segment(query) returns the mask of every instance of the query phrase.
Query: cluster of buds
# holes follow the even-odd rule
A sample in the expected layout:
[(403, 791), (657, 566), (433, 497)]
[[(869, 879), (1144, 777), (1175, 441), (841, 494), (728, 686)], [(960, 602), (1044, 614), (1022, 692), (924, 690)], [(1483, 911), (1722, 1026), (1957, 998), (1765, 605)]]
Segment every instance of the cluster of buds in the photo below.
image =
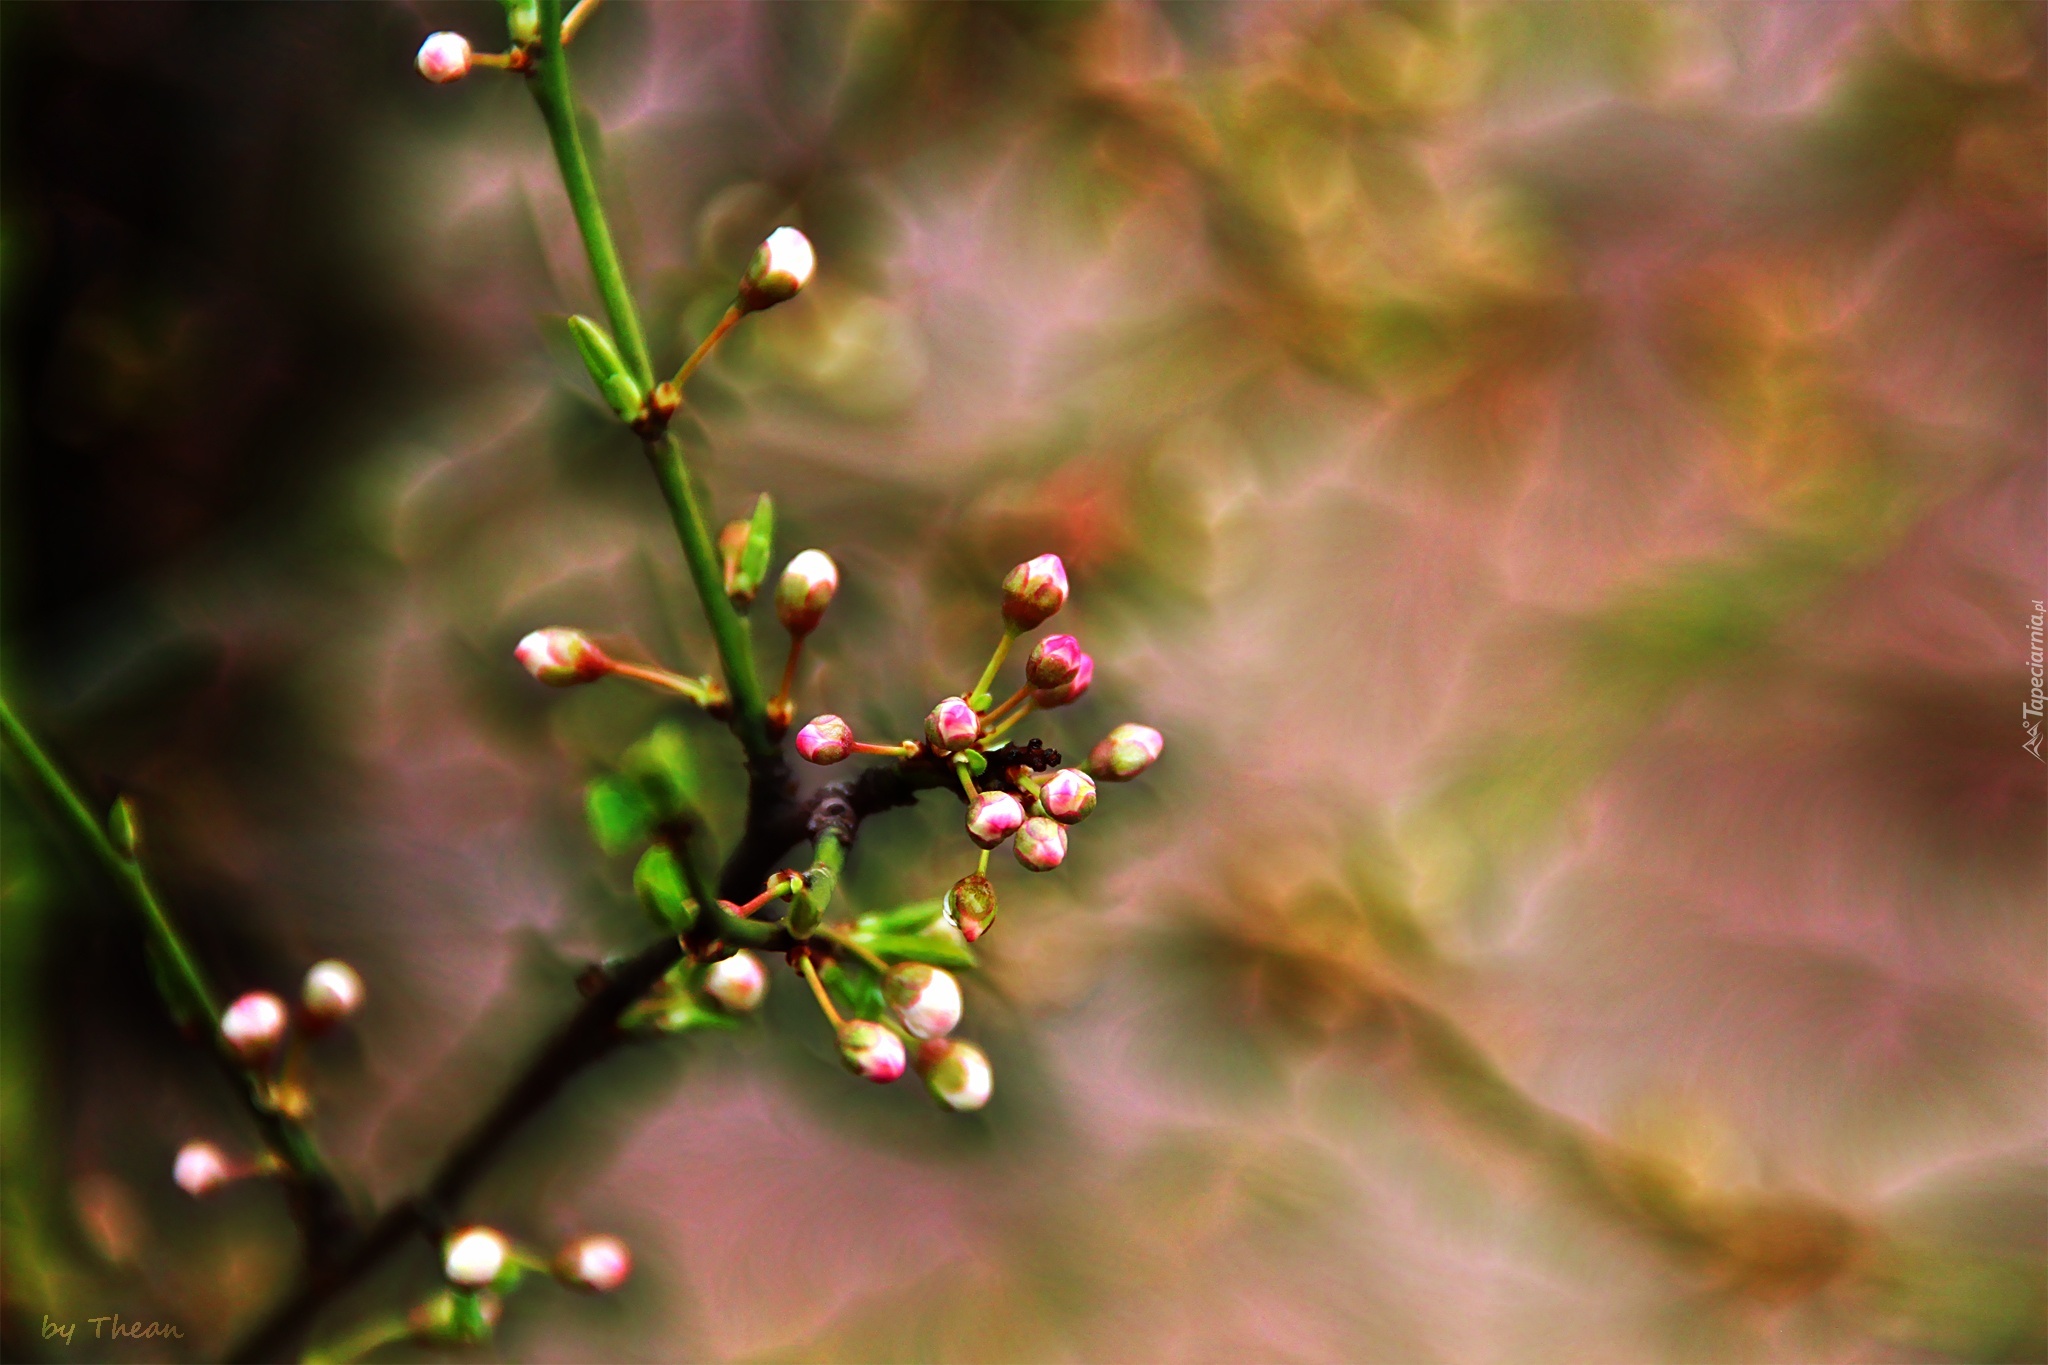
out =
[(448, 1287), (409, 1313), (404, 1332), (421, 1345), (472, 1345), (489, 1339), (502, 1313), (504, 1296), (516, 1290), (529, 1274), (546, 1274), (565, 1287), (585, 1293), (605, 1294), (619, 1289), (630, 1276), (633, 1261), (627, 1245), (617, 1237), (603, 1234), (582, 1236), (564, 1244), (551, 1259), (518, 1246), (497, 1229), (477, 1225), (453, 1232), (442, 1245), (442, 1271)]
[(880, 976), (880, 995), (884, 1010), (876, 1018), (842, 1016), (820, 976), (807, 960), (800, 964), (834, 1029), (841, 1061), (852, 1074), (878, 1084), (892, 1083), (914, 1067), (935, 1100), (956, 1113), (978, 1110), (987, 1104), (993, 1092), (993, 1071), (985, 1053), (974, 1044), (949, 1037), (963, 1017), (964, 1001), (958, 978), (945, 969), (921, 961), (899, 961)]
[(995, 914), (995, 895), (987, 874), (987, 854), (1009, 840), (1018, 863), (1030, 871), (1048, 871), (1065, 861), (1071, 827), (1086, 819), (1097, 806), (1097, 780), (1129, 781), (1158, 759), (1164, 743), (1157, 731), (1141, 725), (1121, 725), (1098, 744), (1085, 767), (1059, 766), (1059, 755), (1033, 742), (1021, 748), (1001, 742), (1005, 734), (1031, 713), (1065, 707), (1085, 696), (1092, 684), (1095, 662), (1073, 634), (1054, 634), (1039, 640), (1027, 657), (1021, 686), (998, 704), (988, 690), (1016, 638), (1046, 622), (1065, 605), (1070, 590), (1064, 564), (1056, 554), (1044, 554), (1015, 566), (1002, 582), (1003, 635), (979, 681), (968, 693), (941, 698), (926, 715), (922, 739), (889, 744), (862, 743), (842, 717), (826, 713), (809, 722), (797, 736), (798, 755), (813, 763), (832, 764), (862, 752), (951, 767), (966, 800), (965, 831), (982, 854), (977, 871), (954, 887), (948, 911), (969, 941), (979, 937)]
[(239, 996), (222, 1011), (218, 1026), (220, 1045), (240, 1063), (256, 1074), (261, 1096), (274, 1110), (290, 1118), (303, 1118), (310, 1110), (310, 1096), (295, 1074), (300, 1056), (299, 1042), (326, 1033), (355, 1014), (362, 1006), (365, 991), (361, 977), (348, 963), (333, 958), (313, 964), (304, 978), (296, 1011), (274, 992), (252, 991)]

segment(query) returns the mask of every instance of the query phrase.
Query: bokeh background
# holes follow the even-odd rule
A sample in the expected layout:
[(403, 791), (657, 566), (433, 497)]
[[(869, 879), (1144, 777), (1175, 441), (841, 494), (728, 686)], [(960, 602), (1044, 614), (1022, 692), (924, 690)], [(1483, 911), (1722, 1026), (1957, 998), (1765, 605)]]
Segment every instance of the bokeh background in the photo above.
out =
[[(1001, 571), (1048, 548), (1072, 568), (1071, 628), (1100, 660), (1093, 696), (1033, 729), (1073, 749), (1134, 718), (1169, 737), (1160, 768), (1104, 800), (1057, 874), (999, 873), (1005, 903), (962, 1027), (994, 1057), (997, 1100), (976, 1119), (844, 1078), (795, 979), (780, 973), (758, 1029), (636, 1048), (575, 1086), (467, 1209), (533, 1241), (609, 1229), (633, 1243), (639, 1278), (614, 1300), (522, 1290), (481, 1360), (2017, 1361), (2048, 1358), (2048, 769), (2022, 749), (2032, 599), (2047, 595), (2044, 7), (2035, 4), (1108, 3), (607, 5), (574, 48), (612, 208), (660, 361), (681, 359), (767, 227), (799, 222), (822, 257), (814, 287), (741, 331), (695, 383), (697, 465), (723, 518), (773, 493), (787, 551), (821, 545), (845, 573), (798, 702), (897, 735), (986, 655)], [(664, 712), (624, 687), (544, 692), (509, 657), (526, 629), (576, 623), (694, 672), (712, 664), (652, 482), (583, 379), (560, 318), (597, 307), (536, 116), (515, 78), (428, 87), (410, 59), (433, 28), (501, 42), (496, 5), (9, 5), (3, 6), (5, 672), (9, 694), (98, 795), (134, 794), (168, 900), (224, 984), (287, 990), (314, 957), (344, 955), (370, 982), (361, 1026), (318, 1049), (319, 1131), (368, 1200), (404, 1193), (573, 1002), (578, 969), (650, 937), (619, 860), (591, 845), (578, 792)], [(289, 1280), (294, 1236), (275, 1192), (247, 1185), (194, 1205), (167, 1178), (187, 1137), (247, 1149), (247, 1120), (154, 1000), (134, 926), (10, 787), (4, 812), (4, 1291), (9, 1359), (210, 1358)], [(936, 893), (963, 869), (954, 806), (938, 799), (866, 830), (844, 895), (862, 910)], [(423, 1297), (434, 1275), (423, 1245), (339, 1307), (322, 1336)], [(180, 1343), (63, 1348), (39, 1326), (109, 1313), (183, 1325)], [(708, 780), (738, 792), (729, 741), (682, 716)]]

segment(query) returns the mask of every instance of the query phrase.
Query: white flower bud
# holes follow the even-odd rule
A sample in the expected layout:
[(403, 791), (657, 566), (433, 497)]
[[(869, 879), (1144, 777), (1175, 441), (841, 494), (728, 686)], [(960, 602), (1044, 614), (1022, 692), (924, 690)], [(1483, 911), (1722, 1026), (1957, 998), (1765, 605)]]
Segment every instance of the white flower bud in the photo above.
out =
[(282, 1000), (274, 994), (259, 991), (245, 994), (230, 1004), (221, 1016), (220, 1029), (222, 1039), (233, 1053), (246, 1064), (256, 1066), (267, 1060), (284, 1040), (288, 1021), (287, 1010)]
[(923, 963), (903, 962), (890, 969), (882, 984), (885, 999), (906, 1030), (917, 1038), (927, 1039), (947, 1035), (958, 1024), (963, 1012), (962, 994), (957, 979), (949, 972)]
[(805, 286), (815, 270), (816, 260), (814, 249), (803, 233), (793, 227), (783, 226), (773, 231), (758, 249), (741, 282), (739, 293), (741, 306), (748, 311), (759, 311), (791, 298)]
[(197, 1199), (234, 1180), (235, 1176), (222, 1152), (212, 1144), (195, 1140), (182, 1146), (174, 1159), (173, 1178), (180, 1189)]
[(312, 1026), (324, 1028), (348, 1018), (360, 1008), (364, 998), (364, 986), (360, 975), (347, 963), (337, 959), (328, 959), (317, 963), (308, 970), (302, 986), (301, 1000), (305, 1017)]
[(443, 30), (430, 35), (423, 43), (418, 52), (416, 66), (422, 76), (435, 83), (449, 83), (463, 78), (470, 71), (472, 51), (469, 41), (461, 34)]
[(703, 979), (703, 990), (723, 1007), (736, 1012), (751, 1011), (760, 1005), (768, 988), (768, 975), (759, 958), (744, 948), (710, 966)]
[(775, 603), (778, 618), (791, 635), (806, 635), (817, 627), (838, 586), (839, 576), (835, 562), (821, 550), (807, 549), (794, 556), (786, 566), (778, 585)]
[(614, 1236), (599, 1234), (578, 1238), (562, 1248), (554, 1263), (554, 1272), (560, 1282), (571, 1287), (597, 1293), (610, 1293), (620, 1288), (631, 1274), (632, 1260), (629, 1249), (623, 1241)]
[(498, 1278), (510, 1256), (510, 1248), (505, 1238), (495, 1230), (485, 1227), (475, 1227), (458, 1232), (447, 1244), (444, 1253), (444, 1273), (449, 1282), (463, 1288), (478, 1289), (487, 1287)]
[(924, 1044), (919, 1052), (918, 1067), (931, 1094), (945, 1107), (960, 1112), (979, 1110), (989, 1102), (993, 1088), (992, 1068), (985, 1053), (974, 1044), (950, 1039), (934, 1039)]

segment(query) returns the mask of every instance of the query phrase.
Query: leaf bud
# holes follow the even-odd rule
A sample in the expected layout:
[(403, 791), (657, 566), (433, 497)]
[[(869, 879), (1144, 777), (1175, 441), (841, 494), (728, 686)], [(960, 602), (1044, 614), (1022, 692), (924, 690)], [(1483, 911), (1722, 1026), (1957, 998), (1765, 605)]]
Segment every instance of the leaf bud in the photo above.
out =
[(317, 1031), (334, 1025), (354, 1014), (362, 1005), (365, 993), (364, 983), (353, 967), (339, 959), (327, 959), (314, 964), (304, 978), (301, 993), (302, 1013), (310, 1028)]
[(778, 585), (775, 604), (778, 618), (791, 635), (806, 636), (818, 626), (838, 587), (838, 570), (833, 560), (821, 550), (808, 549), (791, 558)]
[(1096, 784), (1088, 774), (1073, 768), (1061, 768), (1053, 773), (1039, 788), (1038, 799), (1047, 814), (1064, 825), (1075, 824), (1086, 818), (1095, 808), (1097, 800)]
[(942, 1105), (957, 1112), (970, 1112), (983, 1108), (992, 1096), (993, 1082), (992, 1068), (985, 1053), (972, 1043), (939, 1037), (924, 1043), (918, 1054), (918, 1068), (930, 1093)]
[(966, 826), (970, 839), (980, 848), (994, 849), (1025, 823), (1025, 811), (1015, 796), (1003, 791), (982, 791), (969, 801), (966, 813)]
[(987, 877), (978, 872), (961, 878), (947, 893), (944, 903), (945, 914), (959, 929), (963, 938), (970, 943), (979, 939), (996, 916), (999, 907), (995, 889)]
[(620, 420), (630, 424), (640, 420), (646, 399), (629, 372), (613, 340), (591, 319), (578, 315), (570, 315), (568, 326), (592, 380)]
[(471, 67), (472, 48), (468, 40), (461, 34), (449, 30), (430, 34), (421, 45), (416, 58), (416, 67), (421, 75), (430, 81), (439, 84), (451, 83), (467, 75)]
[(564, 687), (592, 682), (607, 675), (612, 670), (612, 662), (597, 645), (581, 632), (566, 628), (554, 627), (533, 631), (521, 639), (514, 652), (519, 662), (538, 681), (548, 686)]
[(1098, 779), (1120, 782), (1134, 779), (1156, 762), (1163, 752), (1163, 737), (1155, 728), (1127, 722), (1116, 727), (1093, 748), (1088, 759), (1088, 769)]
[(794, 297), (810, 279), (815, 269), (816, 259), (812, 245), (802, 232), (792, 226), (782, 226), (771, 232), (758, 249), (740, 283), (738, 302), (743, 311), (761, 311)]
[(944, 969), (917, 962), (902, 962), (891, 968), (882, 981), (883, 996), (898, 1020), (909, 1033), (921, 1040), (948, 1035), (961, 1019), (963, 1007), (961, 991), (957, 979)]
[(1060, 610), (1068, 596), (1068, 581), (1063, 563), (1058, 555), (1048, 553), (1016, 565), (1002, 581), (1004, 619), (1023, 630), (1033, 629)]
[(131, 860), (137, 856), (140, 844), (139, 820), (135, 804), (129, 796), (122, 795), (114, 801), (108, 816), (108, 833), (110, 839), (118, 851)]
[(800, 757), (815, 764), (828, 765), (842, 761), (851, 753), (854, 737), (850, 726), (838, 715), (826, 714), (815, 718), (799, 731), (796, 741), (796, 747)]
[(553, 1262), (553, 1271), (558, 1281), (569, 1287), (600, 1294), (613, 1292), (623, 1285), (631, 1273), (632, 1259), (629, 1249), (621, 1239), (607, 1234), (593, 1234), (572, 1240), (561, 1249)]
[(980, 719), (964, 698), (953, 696), (940, 700), (927, 716), (924, 729), (927, 744), (936, 752), (952, 752), (966, 749), (974, 743), (979, 733)]
[(1068, 838), (1065, 826), (1052, 818), (1041, 816), (1026, 820), (1016, 833), (1015, 854), (1019, 863), (1029, 870), (1046, 871), (1058, 866), (1066, 855)]
[(747, 950), (742, 949), (713, 964), (707, 969), (702, 982), (705, 993), (718, 1003), (733, 1012), (750, 1012), (760, 1005), (768, 988), (768, 975), (760, 959)]
[(287, 1026), (287, 1012), (283, 1001), (276, 994), (259, 991), (246, 993), (232, 1002), (222, 1014), (219, 1027), (222, 1039), (232, 1053), (247, 1065), (257, 1066), (268, 1060), (284, 1040)]
[(908, 1061), (902, 1040), (882, 1024), (867, 1019), (852, 1019), (839, 1026), (837, 1038), (842, 1060), (847, 1069), (862, 1078), (879, 1084), (894, 1081), (902, 1075)]
[(1038, 642), (1027, 659), (1025, 671), (1027, 681), (1035, 690), (1056, 688), (1073, 680), (1085, 655), (1075, 636), (1064, 634), (1049, 636)]

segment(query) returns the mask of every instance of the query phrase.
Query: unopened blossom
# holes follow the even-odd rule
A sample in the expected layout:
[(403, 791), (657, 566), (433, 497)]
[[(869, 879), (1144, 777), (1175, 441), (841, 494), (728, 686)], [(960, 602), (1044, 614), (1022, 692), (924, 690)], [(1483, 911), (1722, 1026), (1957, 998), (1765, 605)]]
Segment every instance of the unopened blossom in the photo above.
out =
[(179, 1188), (195, 1198), (204, 1196), (234, 1179), (235, 1175), (223, 1153), (214, 1144), (194, 1140), (181, 1147), (174, 1160), (173, 1177)]
[(1033, 689), (1032, 699), (1040, 709), (1051, 709), (1066, 705), (1078, 700), (1086, 693), (1091, 685), (1094, 665), (1092, 657), (1084, 652), (1079, 658), (1075, 672), (1071, 678), (1056, 687)]
[(947, 1038), (929, 1040), (919, 1049), (918, 1068), (930, 1092), (944, 1107), (961, 1112), (978, 1111), (988, 1103), (993, 1091), (993, 1071), (986, 1054), (974, 1044)]
[(1022, 630), (1033, 629), (1060, 610), (1068, 596), (1068, 581), (1063, 563), (1057, 554), (1043, 554), (1016, 566), (1007, 574), (1002, 583), (1004, 619)]
[(1116, 727), (1093, 748), (1088, 759), (1088, 770), (1099, 779), (1120, 782), (1135, 778), (1156, 762), (1163, 752), (1163, 738), (1158, 730), (1141, 724), (1127, 723)]
[(925, 721), (925, 735), (927, 743), (936, 752), (953, 752), (970, 747), (978, 736), (980, 719), (963, 697), (945, 697), (932, 708)]
[(422, 76), (435, 83), (449, 83), (463, 78), (471, 68), (472, 46), (463, 35), (448, 30), (430, 34), (420, 47), (416, 59), (416, 67)]
[(632, 1271), (632, 1258), (629, 1249), (621, 1239), (604, 1233), (579, 1237), (565, 1245), (554, 1260), (555, 1277), (565, 1285), (595, 1293), (610, 1293), (622, 1286)]
[(1033, 649), (1027, 660), (1025, 670), (1027, 682), (1035, 689), (1057, 688), (1073, 679), (1085, 654), (1075, 636), (1065, 634), (1057, 634), (1043, 638)]
[(789, 299), (801, 290), (814, 273), (816, 262), (815, 250), (803, 233), (794, 227), (784, 226), (774, 230), (759, 247), (742, 279), (739, 292), (740, 306), (747, 311), (759, 311)]
[(515, 657), (536, 680), (546, 685), (562, 687), (592, 682), (607, 675), (612, 670), (612, 662), (597, 645), (581, 632), (555, 626), (534, 631), (523, 637), (515, 649)]
[(1068, 835), (1065, 826), (1052, 818), (1040, 816), (1026, 820), (1016, 833), (1015, 854), (1018, 862), (1029, 870), (1044, 871), (1058, 866), (1066, 856)]
[(1075, 824), (1086, 818), (1094, 810), (1097, 800), (1096, 784), (1088, 774), (1074, 768), (1063, 768), (1056, 771), (1039, 787), (1038, 798), (1046, 813), (1063, 824)]
[(222, 1014), (219, 1027), (222, 1039), (233, 1053), (246, 1064), (254, 1066), (265, 1062), (283, 1042), (289, 1017), (284, 1002), (273, 993), (257, 991), (245, 994), (232, 1002)]
[(1015, 796), (1003, 791), (982, 791), (969, 802), (966, 814), (966, 828), (971, 840), (979, 847), (993, 849), (1026, 822), (1025, 809)]
[(837, 715), (827, 714), (816, 717), (799, 731), (796, 741), (796, 747), (800, 757), (815, 764), (828, 765), (843, 761), (852, 751), (854, 737), (850, 725)]
[(902, 1075), (908, 1062), (901, 1038), (882, 1024), (867, 1019), (853, 1019), (840, 1026), (837, 1039), (842, 1061), (848, 1070), (864, 1079), (878, 1083), (889, 1083)]
[(360, 975), (345, 961), (329, 959), (317, 963), (309, 969), (302, 985), (301, 998), (303, 1014), (310, 1025), (317, 1028), (328, 1027), (353, 1015), (362, 1005), (365, 989)]
[(996, 916), (999, 902), (993, 885), (985, 875), (974, 873), (960, 879), (948, 892), (944, 901), (945, 914), (959, 929), (964, 939), (971, 943), (979, 939)]
[(474, 1227), (459, 1232), (449, 1240), (444, 1251), (444, 1275), (450, 1283), (466, 1288), (483, 1288), (494, 1282), (502, 1272), (510, 1256), (510, 1247), (501, 1233), (486, 1227)]
[(948, 971), (924, 963), (902, 962), (891, 968), (882, 981), (883, 996), (898, 1020), (909, 1033), (921, 1040), (947, 1035), (958, 1024), (964, 1008), (958, 980)]
[(775, 602), (778, 619), (792, 635), (806, 635), (817, 627), (837, 591), (839, 576), (835, 562), (821, 550), (808, 549), (791, 558), (778, 584)]
[(702, 984), (706, 994), (726, 1008), (736, 1012), (749, 1012), (760, 1005), (768, 987), (768, 975), (759, 958), (743, 949), (711, 965), (706, 971)]

